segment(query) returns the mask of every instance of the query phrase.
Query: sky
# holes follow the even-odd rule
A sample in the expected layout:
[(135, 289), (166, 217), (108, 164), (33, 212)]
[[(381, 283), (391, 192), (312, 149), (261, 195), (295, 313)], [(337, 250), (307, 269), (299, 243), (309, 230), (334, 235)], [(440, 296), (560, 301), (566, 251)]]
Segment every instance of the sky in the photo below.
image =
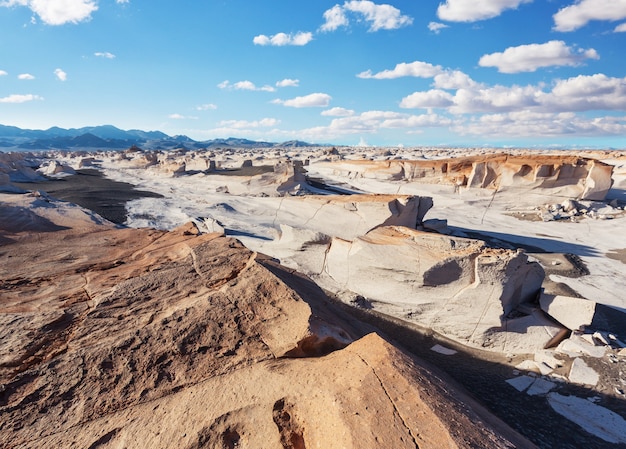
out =
[(292, 140), (343, 145), (397, 146), (472, 146), (599, 148), (626, 148), (626, 0), (392, 0), (388, 2), (304, 0), (0, 0), (0, 124), (32, 129), (71, 128), (109, 124), (122, 129), (158, 130), (199, 140), (234, 137), (277, 142)]

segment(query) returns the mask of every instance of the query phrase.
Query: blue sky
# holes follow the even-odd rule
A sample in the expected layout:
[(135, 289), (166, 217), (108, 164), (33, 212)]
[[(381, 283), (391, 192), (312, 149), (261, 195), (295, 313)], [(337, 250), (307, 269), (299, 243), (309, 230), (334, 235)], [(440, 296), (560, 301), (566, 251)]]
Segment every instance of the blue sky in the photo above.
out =
[(380, 2), (367, 1), (219, 0), (186, 1), (156, 0), (0, 0), (0, 124), (36, 129), (58, 126), (67, 128), (111, 124), (123, 129), (161, 130), (171, 135), (182, 134), (201, 140), (232, 136), (277, 142), (296, 139), (312, 142), (354, 145), (545, 146), (626, 148), (626, 0), (412, 0)]

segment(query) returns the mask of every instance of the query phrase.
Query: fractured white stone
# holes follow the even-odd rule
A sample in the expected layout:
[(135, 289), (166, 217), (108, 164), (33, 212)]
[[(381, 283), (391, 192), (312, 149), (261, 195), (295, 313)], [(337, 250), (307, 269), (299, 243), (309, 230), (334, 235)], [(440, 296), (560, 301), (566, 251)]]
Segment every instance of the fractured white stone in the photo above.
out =
[(599, 378), (599, 374), (585, 363), (583, 359), (579, 358), (575, 358), (573, 362), (569, 374), (569, 380), (574, 383), (585, 385), (594, 386), (598, 384)]
[(584, 326), (590, 325), (594, 317), (596, 305), (595, 302), (580, 298), (550, 295), (542, 293), (540, 299), (540, 303), (541, 309), (566, 327), (572, 330), (577, 330)]

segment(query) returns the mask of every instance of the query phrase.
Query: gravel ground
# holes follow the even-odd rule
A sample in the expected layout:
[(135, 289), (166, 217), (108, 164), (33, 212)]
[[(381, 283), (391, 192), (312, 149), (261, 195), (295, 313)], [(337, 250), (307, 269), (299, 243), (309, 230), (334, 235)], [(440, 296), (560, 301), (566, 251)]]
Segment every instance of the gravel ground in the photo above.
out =
[(127, 216), (125, 205), (127, 201), (144, 197), (161, 197), (161, 195), (152, 192), (136, 190), (132, 184), (113, 181), (104, 177), (98, 170), (92, 169), (77, 170), (77, 174), (58, 179), (51, 179), (43, 182), (23, 183), (12, 183), (26, 190), (41, 190), (56, 198), (74, 203), (91, 210), (112, 222), (119, 224), (125, 223)]

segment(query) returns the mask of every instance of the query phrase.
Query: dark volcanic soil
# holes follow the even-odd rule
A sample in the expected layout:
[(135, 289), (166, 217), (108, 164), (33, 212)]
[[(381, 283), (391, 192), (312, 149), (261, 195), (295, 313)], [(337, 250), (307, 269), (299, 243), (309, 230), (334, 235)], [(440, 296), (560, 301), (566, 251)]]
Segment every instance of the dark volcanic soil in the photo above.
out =
[(76, 175), (41, 182), (25, 183), (12, 183), (26, 190), (41, 190), (56, 198), (74, 203), (91, 210), (112, 222), (119, 224), (125, 223), (127, 216), (125, 206), (127, 201), (144, 197), (161, 197), (161, 195), (147, 191), (136, 190), (132, 184), (114, 181), (106, 178), (96, 169), (83, 169), (77, 171)]

